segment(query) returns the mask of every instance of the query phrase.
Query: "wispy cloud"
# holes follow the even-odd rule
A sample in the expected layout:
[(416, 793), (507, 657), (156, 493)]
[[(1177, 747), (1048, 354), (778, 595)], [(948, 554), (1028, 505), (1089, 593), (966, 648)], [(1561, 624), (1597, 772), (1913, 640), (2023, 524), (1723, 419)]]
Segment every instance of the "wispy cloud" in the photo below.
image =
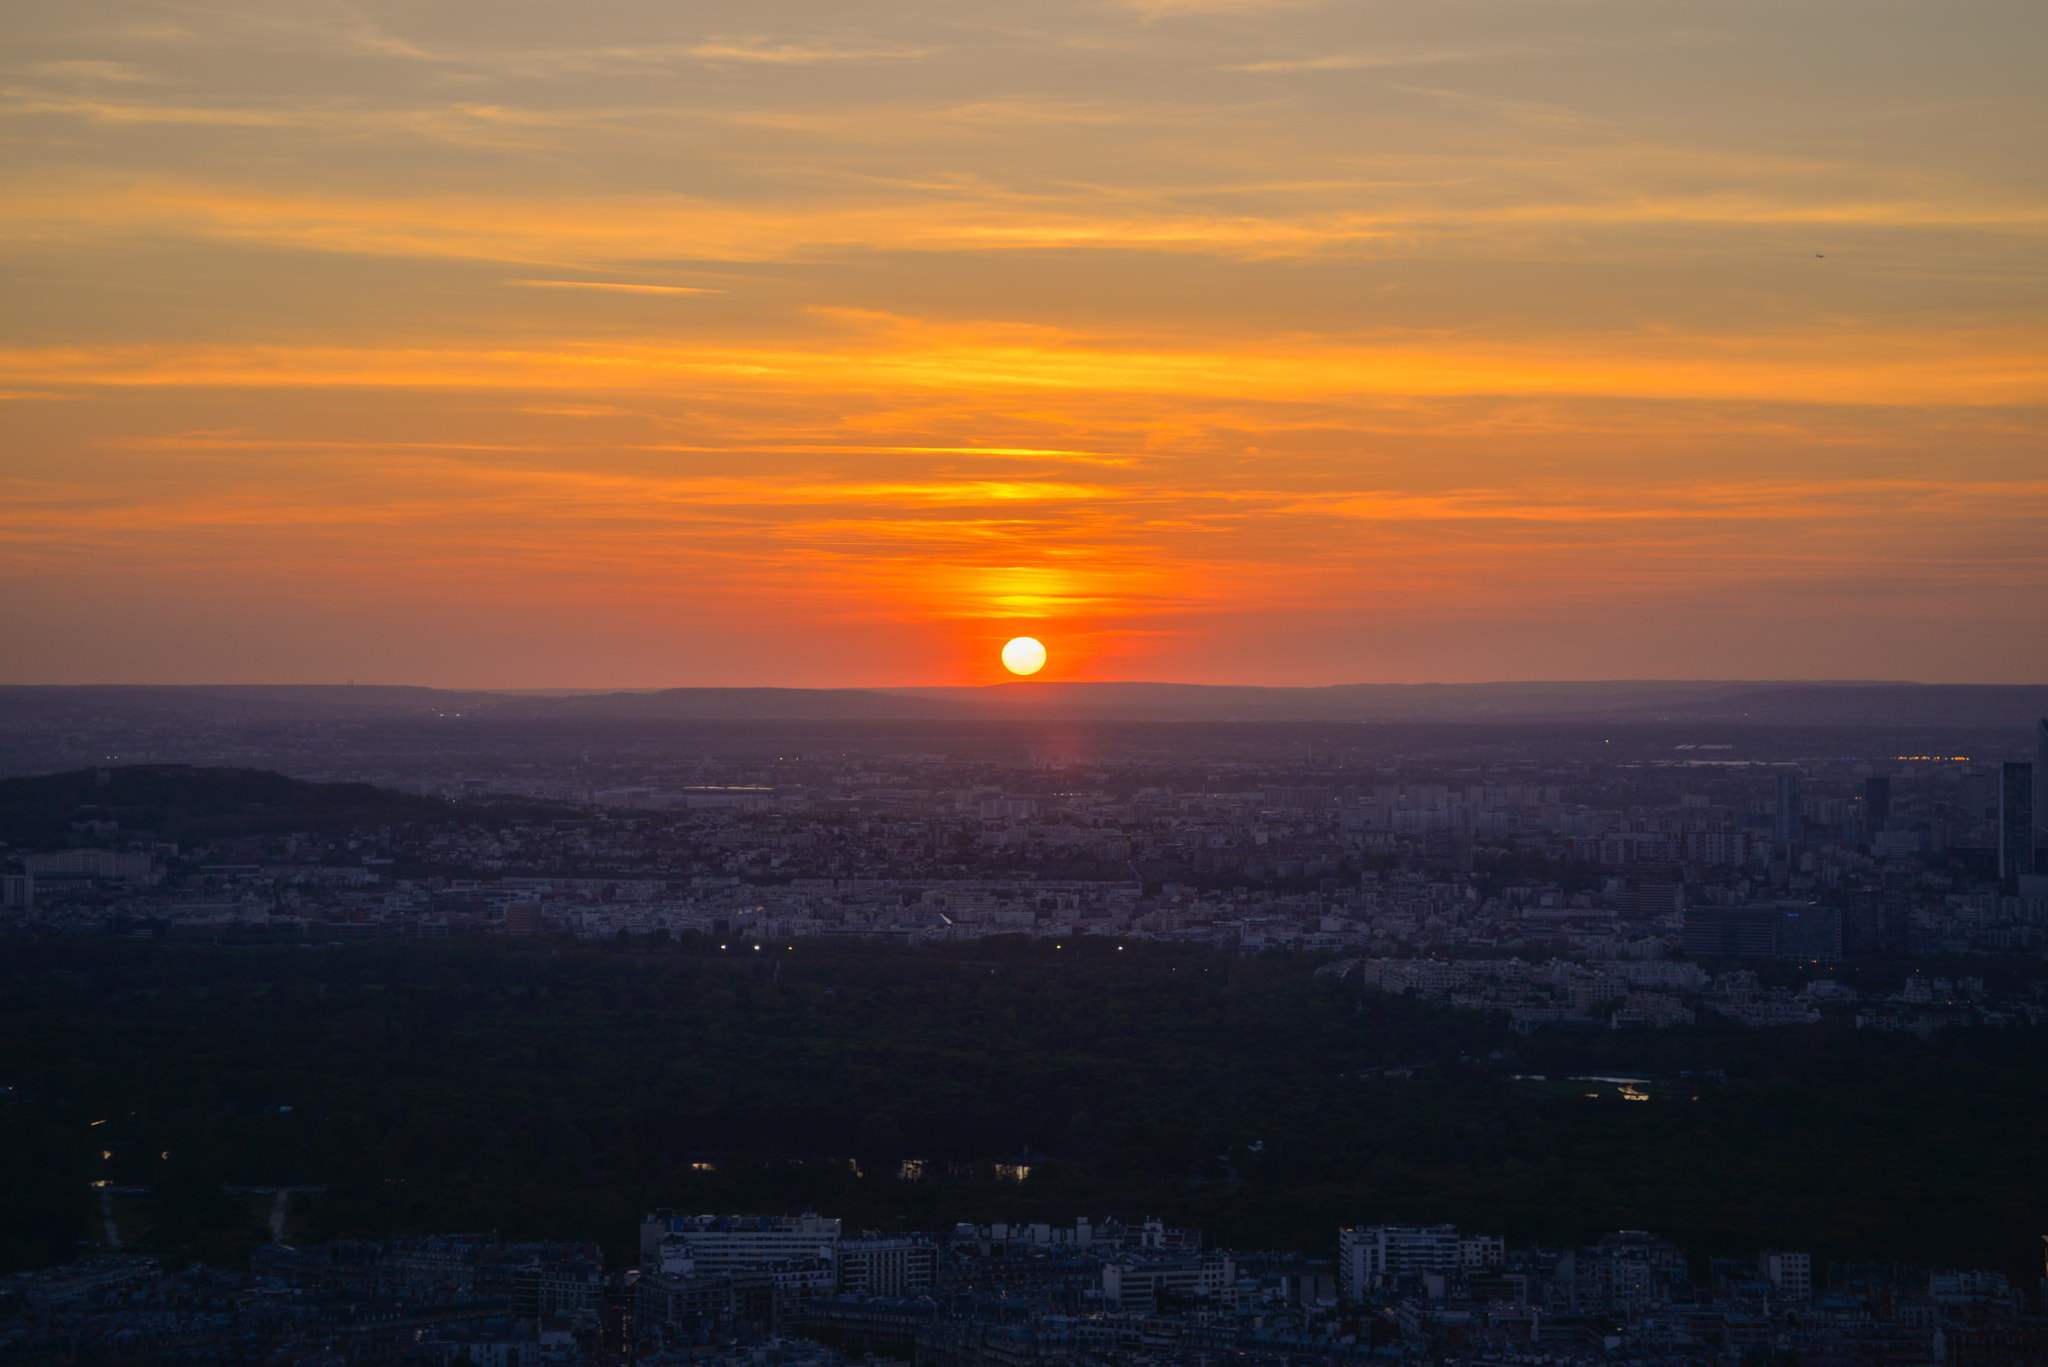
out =
[(1231, 70), (1260, 73), (1395, 68), (1495, 60), (1505, 54), (1469, 49), (1456, 49), (1424, 52), (1396, 53), (1335, 53), (1303, 58), (1278, 58), (1231, 66)]
[(1124, 0), (1126, 6), (1152, 17), (1158, 17), (1188, 14), (1224, 14), (1306, 9), (1318, 5), (1322, 0)]
[(93, 59), (65, 59), (34, 63), (25, 69), (36, 76), (51, 79), (128, 84), (152, 83), (158, 79), (132, 63)]
[(442, 55), (389, 31), (346, 0), (258, 0), (254, 3), (220, 0), (209, 3), (182, 0), (164, 7), (185, 21), (180, 27), (156, 26), (158, 39), (200, 41), (289, 50), (340, 51), (426, 62), (445, 60)]
[(505, 282), (514, 286), (539, 288), (572, 289), (650, 295), (700, 295), (725, 293), (714, 288), (632, 283), (622, 282), (532, 279), (518, 279)]
[(763, 37), (723, 37), (711, 39), (682, 49), (687, 55), (706, 61), (798, 65), (830, 63), (909, 61), (932, 56), (937, 49), (929, 47), (908, 48), (873, 45), (837, 45), (796, 42)]
[(715, 383), (721, 393), (745, 383), (765, 394), (850, 394), (878, 389), (931, 396), (1056, 395), (1215, 401), (1304, 402), (1360, 395), (1509, 395), (1903, 406), (2021, 405), (2048, 402), (2048, 339), (2031, 330), (1872, 333), (1847, 340), (1835, 330), (1710, 334), (1665, 331), (1532, 342), (1507, 336), (1446, 338), (1425, 332), (1391, 332), (1365, 342), (1338, 338), (1303, 339), (1223, 350), (1211, 339), (1135, 344), (1058, 330), (900, 320), (849, 342), (807, 341), (767, 346), (618, 343), (563, 347), (369, 349), (259, 346), (18, 347), (0, 350), (0, 382), (31, 388), (93, 384), (119, 386), (364, 386), (667, 392)]

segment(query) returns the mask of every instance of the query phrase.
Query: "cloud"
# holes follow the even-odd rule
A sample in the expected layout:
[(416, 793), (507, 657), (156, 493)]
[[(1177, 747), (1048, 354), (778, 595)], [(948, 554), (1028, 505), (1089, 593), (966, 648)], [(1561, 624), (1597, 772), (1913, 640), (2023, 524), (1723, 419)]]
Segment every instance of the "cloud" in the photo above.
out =
[(585, 417), (645, 417), (652, 416), (636, 410), (607, 405), (580, 403), (534, 403), (520, 406), (518, 412), (548, 416)]
[[(1537, 254), (1587, 254), (1586, 231), (1613, 232), (1612, 249), (1669, 251), (1654, 229), (1959, 231), (1987, 234), (1967, 251), (2015, 253), (2048, 231), (2048, 203), (1899, 181), (1865, 185), (1835, 167), (1792, 156), (1762, 163), (1659, 148), (1615, 148), (1607, 175), (1578, 164), (1567, 174), (1538, 159), (1514, 168), (1389, 155), (1381, 166), (1346, 162), (1347, 178), (1286, 179), (1284, 170), (1213, 183), (1105, 186), (1068, 182), (1025, 195), (999, 183), (914, 184), (880, 178), (806, 177), (788, 192), (747, 195), (594, 193), (536, 198), (504, 193), (356, 193), (212, 182), (197, 176), (57, 170), (16, 181), (0, 200), (0, 238), (119, 245), (143, 234), (355, 255), (522, 264), (529, 270), (625, 270), (674, 259), (682, 246), (694, 262), (836, 262), (849, 279), (859, 279), (863, 254), (1109, 252), (1214, 256), (1244, 261)], [(553, 137), (530, 126), (444, 111), (444, 121), (411, 134), (525, 154), (529, 140)], [(211, 121), (251, 127), (342, 116), (338, 113), (91, 107), (92, 117)], [(1782, 251), (1782, 241), (1736, 244), (1725, 237), (1710, 261), (1732, 249)]]
[(840, 46), (818, 45), (756, 37), (752, 38), (716, 38), (681, 49), (689, 55), (704, 61), (756, 63), (779, 65), (916, 60), (934, 55), (935, 48), (898, 48), (856, 45)]
[(1831, 327), (1752, 334), (1652, 330), (1536, 339), (1389, 329), (1370, 339), (1294, 338), (1230, 348), (1214, 337), (1125, 342), (1056, 328), (894, 319), (844, 340), (802, 339), (764, 345), (608, 341), (565, 347), (540, 343), (391, 349), (302, 346), (0, 347), (0, 383), (32, 388), (82, 385), (252, 387), (543, 388), (561, 392), (683, 392), (693, 385), (729, 394), (743, 383), (765, 394), (844, 395), (876, 391), (934, 396), (1021, 395), (1303, 402), (1344, 401), (1363, 395), (1509, 395), (1900, 406), (2003, 406), (2048, 402), (2048, 339), (2030, 328), (1842, 332)]
[(90, 59), (68, 59), (34, 63), (26, 69), (38, 76), (61, 79), (70, 79), (127, 84), (150, 83), (159, 79), (146, 73), (133, 64), (115, 61)]
[[(797, 439), (699, 445), (663, 444), (633, 446), (631, 450), (700, 453), (774, 452), (778, 453), (859, 456), (916, 455), (943, 455), (1027, 463), (1077, 464), (1112, 468), (1128, 468), (1141, 464), (1139, 458), (1056, 448), (921, 445), (895, 445), (872, 443), (821, 442)], [(610, 408), (585, 410), (562, 407), (530, 407), (521, 411), (605, 414), (625, 414), (628, 410)]]
[(1138, 463), (1135, 457), (1110, 456), (1097, 453), (1059, 449), (925, 446), (902, 446), (879, 449), (908, 454), (941, 454), (1008, 459), (1048, 460), (1106, 466), (1130, 466)]
[(1124, 4), (1153, 18), (1186, 14), (1228, 14), (1307, 9), (1319, 5), (1322, 0), (1123, 0)]
[(1310, 58), (1272, 59), (1232, 66), (1228, 70), (1258, 73), (1277, 73), (1303, 71), (1377, 69), (1495, 60), (1506, 54), (1469, 50), (1446, 50), (1442, 51), (1398, 54), (1337, 53)]
[(1480, 489), (1454, 489), (1425, 494), (1389, 489), (1334, 498), (1284, 502), (1283, 511), (1295, 516), (1328, 516), (1376, 522), (1484, 521), (1574, 524), (1804, 523), (1812, 535), (1827, 521), (1863, 521), (1878, 513), (1939, 510), (1946, 516), (1981, 518), (1991, 514), (2028, 519), (2048, 511), (2048, 480), (1802, 479), (1757, 478), (1668, 484), (1636, 480), (1604, 487), (1576, 482), (1525, 482)]
[(654, 295), (693, 295), (720, 294), (726, 291), (711, 288), (616, 282), (531, 279), (519, 279), (506, 281), (508, 285), (525, 287), (571, 289)]
[(184, 3), (171, 6), (191, 27), (160, 32), (160, 37), (291, 51), (347, 51), (411, 61), (436, 62), (446, 60), (442, 55), (390, 33), (345, 0), (212, 0), (212, 4)]

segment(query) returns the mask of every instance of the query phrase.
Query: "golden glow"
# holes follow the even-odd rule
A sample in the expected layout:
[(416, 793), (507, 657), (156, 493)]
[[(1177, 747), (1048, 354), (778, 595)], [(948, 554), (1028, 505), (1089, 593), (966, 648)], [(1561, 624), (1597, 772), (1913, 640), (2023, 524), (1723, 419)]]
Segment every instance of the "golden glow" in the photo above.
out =
[(987, 636), (1058, 623), (1059, 677), (1303, 683), (1598, 677), (1925, 678), (2036, 682), (2047, 676), (2048, 212), (2032, 133), (2048, 116), (2021, 7), (1893, 7), (1859, 25), (1850, 62), (1833, 12), (1724, 0), (1569, 8), (1502, 0), (1386, 9), (1300, 0), (1043, 0), (1026, 26), (1003, 8), (876, 1), (829, 17), (753, 5), (513, 7), (219, 3), (179, 8), (34, 6), (10, 27), (0, 101), (0, 260), (8, 284), (0, 347), (0, 681), (379, 681), (514, 686), (989, 683), (1005, 677)]
[(1003, 648), (1001, 656), (1005, 668), (1015, 675), (1024, 676), (1034, 675), (1043, 668), (1047, 660), (1046, 648), (1038, 641), (1030, 637), (1018, 637), (1010, 640)]

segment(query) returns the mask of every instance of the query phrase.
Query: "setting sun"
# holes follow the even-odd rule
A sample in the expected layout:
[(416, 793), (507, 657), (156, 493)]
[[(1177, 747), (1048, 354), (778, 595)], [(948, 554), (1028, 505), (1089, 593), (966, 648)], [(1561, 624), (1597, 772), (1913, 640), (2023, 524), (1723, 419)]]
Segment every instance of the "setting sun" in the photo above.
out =
[(1003, 647), (1002, 656), (1003, 664), (1011, 673), (1022, 676), (1032, 675), (1042, 669), (1047, 659), (1046, 649), (1039, 641), (1030, 637), (1019, 637), (1011, 640)]
[(987, 640), (1022, 625), (1061, 633), (1060, 681), (1310, 686), (1548, 678), (2047, 680), (2048, 206), (2029, 129), (2048, 123), (2037, 4), (1358, 4), (1324, 0), (1047, 0), (1024, 26), (997, 4), (457, 3), (97, 0), (7, 9), (0, 193), (0, 684), (369, 681), (512, 688), (965, 686), (1044, 673), (991, 667)]

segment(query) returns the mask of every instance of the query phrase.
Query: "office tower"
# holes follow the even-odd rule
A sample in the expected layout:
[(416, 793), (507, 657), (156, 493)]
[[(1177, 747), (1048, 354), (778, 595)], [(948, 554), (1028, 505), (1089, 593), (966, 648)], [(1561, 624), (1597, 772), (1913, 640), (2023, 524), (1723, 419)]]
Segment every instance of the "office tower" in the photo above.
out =
[(1864, 788), (1864, 815), (1866, 830), (1873, 832), (1882, 830), (1891, 810), (1890, 776), (1878, 775), (1866, 778)]
[(1999, 877), (2007, 880), (2034, 873), (2034, 789), (2035, 765), (2027, 762), (2004, 762), (2000, 771), (1998, 827)]
[(1796, 843), (1803, 838), (1799, 790), (1799, 777), (1795, 772), (1778, 775), (1774, 839), (1786, 843)]
[[(2048, 717), (2037, 720), (2036, 737), (2036, 751), (2033, 770), (2033, 814), (2035, 829), (2034, 845), (2037, 851), (2048, 850)], [(2036, 871), (2048, 871), (2048, 860), (2036, 853)]]

